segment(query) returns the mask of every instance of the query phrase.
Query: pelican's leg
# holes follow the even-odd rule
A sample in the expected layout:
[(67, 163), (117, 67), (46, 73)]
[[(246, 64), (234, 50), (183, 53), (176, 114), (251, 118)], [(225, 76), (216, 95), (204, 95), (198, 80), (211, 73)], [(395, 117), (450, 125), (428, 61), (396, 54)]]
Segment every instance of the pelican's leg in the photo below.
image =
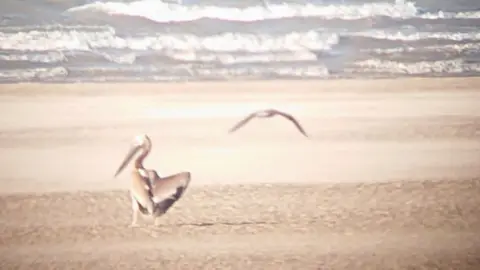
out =
[(138, 219), (139, 207), (137, 202), (133, 196), (132, 194), (131, 198), (132, 206), (132, 220), (130, 226), (131, 227), (138, 227)]
[(159, 217), (154, 217), (154, 226), (159, 226), (160, 225), (160, 221)]

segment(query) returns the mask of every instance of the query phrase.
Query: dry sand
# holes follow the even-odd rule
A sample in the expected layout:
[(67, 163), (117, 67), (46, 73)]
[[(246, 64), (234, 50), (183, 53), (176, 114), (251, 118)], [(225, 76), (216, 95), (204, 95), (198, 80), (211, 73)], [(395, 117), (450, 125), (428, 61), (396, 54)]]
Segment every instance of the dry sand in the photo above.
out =
[[(2, 167), (0, 205), (0, 269), (356, 269), (480, 269), (480, 78), (435, 79), (294, 81), (164, 84), (77, 84), (63, 85), (29, 84), (0, 85), (0, 163)], [(140, 133), (148, 133), (153, 141), (153, 151), (144, 164), (164, 175), (187, 169), (192, 173), (193, 182), (183, 198), (164, 216), (162, 225), (154, 228), (150, 219), (140, 219), (141, 228), (128, 228), (131, 216), (127, 192), (128, 172), (113, 179), (113, 174), (127, 150), (132, 137)], [(257, 119), (233, 134), (226, 132), (235, 123), (252, 110), (273, 107), (290, 112), (299, 119), (310, 136), (309, 140), (300, 135), (290, 122), (277, 118), (267, 120)]]

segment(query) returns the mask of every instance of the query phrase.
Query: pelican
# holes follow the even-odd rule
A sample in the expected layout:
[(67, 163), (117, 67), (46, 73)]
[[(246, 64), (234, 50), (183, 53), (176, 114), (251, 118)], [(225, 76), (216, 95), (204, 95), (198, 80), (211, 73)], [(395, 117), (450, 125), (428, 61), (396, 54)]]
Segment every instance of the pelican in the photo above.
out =
[(190, 183), (191, 177), (191, 173), (187, 171), (181, 172), (165, 177), (160, 177), (155, 170), (147, 169), (143, 166), (143, 162), (150, 152), (152, 147), (151, 139), (146, 134), (142, 134), (135, 137), (129, 151), (116, 172), (114, 177), (118, 176), (137, 152), (141, 150), (140, 154), (135, 160), (132, 170), (130, 192), (132, 207), (132, 216), (131, 227), (137, 227), (138, 214), (141, 213), (144, 215), (152, 217), (155, 225), (159, 225), (159, 217), (166, 213), (169, 208), (178, 200), (179, 200)]
[(265, 109), (267, 110), (262, 110), (254, 112), (250, 114), (239, 122), (229, 130), (229, 134), (235, 131), (244, 125), (253, 118), (255, 117), (262, 118), (270, 118), (276, 115), (279, 115), (284, 117), (294, 123), (298, 130), (306, 137), (308, 137), (308, 136), (302, 127), (294, 117), (290, 115), (280, 111), (273, 109)]

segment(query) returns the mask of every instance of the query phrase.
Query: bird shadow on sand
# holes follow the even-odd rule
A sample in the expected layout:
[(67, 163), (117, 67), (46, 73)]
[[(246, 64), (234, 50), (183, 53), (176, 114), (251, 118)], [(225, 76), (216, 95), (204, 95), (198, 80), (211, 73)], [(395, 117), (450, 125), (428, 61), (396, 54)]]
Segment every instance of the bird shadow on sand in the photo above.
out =
[(148, 228), (156, 229), (160, 229), (164, 228), (164, 229), (172, 227), (178, 228), (181, 227), (203, 227), (224, 226), (239, 226), (264, 225), (262, 226), (269, 225), (277, 225), (281, 223), (277, 222), (270, 222), (256, 221), (248, 222), (250, 221), (246, 221), (244, 222), (210, 222), (188, 223), (184, 223), (168, 224), (150, 225), (152, 226), (147, 225)]
[(174, 226), (181, 226), (179, 227), (186, 226), (206, 227), (207, 227), (219, 225), (230, 226), (236, 226), (255, 225), (273, 225), (280, 224), (277, 222), (267, 222), (257, 221), (253, 221), (251, 222), (209, 222), (193, 223), (189, 223), (177, 224)]

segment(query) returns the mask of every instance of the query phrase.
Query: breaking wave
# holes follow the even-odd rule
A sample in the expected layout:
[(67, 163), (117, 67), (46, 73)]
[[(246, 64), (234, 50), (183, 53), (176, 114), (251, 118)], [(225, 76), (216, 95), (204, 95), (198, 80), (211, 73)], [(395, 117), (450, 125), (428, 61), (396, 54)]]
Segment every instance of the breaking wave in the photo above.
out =
[[(45, 29), (25, 30), (12, 31), (8, 29), (0, 28), (0, 50), (9, 51), (28, 51), (32, 52), (73, 50), (86, 51), (91, 51), (95, 49), (117, 49), (163, 51), (199, 52), (203, 51), (220, 52), (241, 52), (258, 53), (294, 51), (306, 50), (327, 51), (339, 43), (340, 36), (364, 37), (381, 40), (402, 41), (414, 41), (430, 39), (458, 41), (467, 40), (480, 40), (480, 32), (451, 33), (447, 32), (430, 32), (404, 33), (400, 31), (384, 30), (371, 30), (363, 32), (343, 33), (337, 33), (315, 30), (303, 32), (294, 32), (283, 34), (262, 34), (227, 32), (215, 35), (202, 36), (189, 33), (156, 34), (149, 36), (123, 36), (117, 35), (115, 29), (111, 27), (92, 27), (86, 28), (82, 26), (75, 27), (71, 26), (65, 28), (46, 26)], [(14, 55), (6, 56), (0, 54), (0, 58), (19, 58)], [(57, 52), (54, 57), (61, 60), (62, 54)], [(42, 62), (42, 55), (37, 55), (37, 61)]]
[(106, 48), (140, 50), (170, 50), (230, 52), (234, 51), (257, 52), (266, 52), (303, 49), (308, 48), (314, 50), (326, 50), (338, 42), (338, 34), (322, 34), (317, 31), (295, 32), (281, 35), (237, 33), (226, 33), (209, 36), (200, 36), (192, 34), (157, 34), (153, 36), (141, 37), (121, 37), (117, 35), (114, 28), (105, 27), (99, 31), (92, 31), (81, 29), (70, 29), (41, 31), (37, 30), (13, 32), (0, 32), (0, 50), (42, 51), (53, 50), (90, 50), (94, 48)]
[[(39, 81), (62, 82), (89, 81), (142, 81), (146, 80), (157, 81), (213, 80), (244, 79), (286, 78), (295, 79), (320, 79), (330, 77), (335, 74), (330, 72), (327, 67), (317, 64), (299, 66), (241, 66), (219, 67), (202, 67), (190, 65), (184, 65), (173, 67), (132, 66), (116, 67), (104, 67), (64, 68), (66, 67), (0, 70), (0, 82), (19, 81)], [(480, 72), (480, 63), (467, 63), (462, 59), (457, 59), (438, 61), (422, 61), (409, 63), (376, 59), (370, 59), (353, 63), (347, 70), (349, 74), (364, 74), (368, 76), (383, 75), (424, 75), (428, 76), (437, 75), (456, 75)]]
[(63, 67), (49, 68), (21, 69), (4, 71), (0, 70), (0, 82), (19, 81), (49, 81), (53, 82), (58, 81), (104, 81), (113, 80), (120, 81), (124, 80), (129, 81), (141, 81), (145, 80), (162, 81), (200, 80), (237, 79), (241, 78), (246, 79), (279, 78), (325, 78), (329, 75), (329, 71), (325, 67), (317, 65), (298, 67), (246, 67), (194, 68), (190, 65), (173, 67), (159, 67), (131, 66), (120, 68), (102, 68), (98, 67), (88, 68), (70, 68), (68, 69)]
[(320, 5), (311, 3), (301, 4), (290, 3), (249, 6), (244, 8), (203, 5), (185, 5), (171, 4), (156, 0), (141, 0), (128, 3), (120, 2), (95, 2), (71, 8), (65, 11), (69, 13), (82, 12), (101, 12), (113, 15), (121, 15), (141, 17), (160, 23), (193, 21), (206, 18), (233, 21), (251, 22), (254, 21), (300, 17), (316, 17), (326, 19), (335, 19), (352, 20), (378, 16), (382, 16), (394, 18), (411, 18), (415, 17), (429, 19), (457, 18), (459, 19), (480, 18), (480, 12), (475, 11), (471, 12), (461, 12), (457, 13), (440, 11), (432, 13), (425, 12), (417, 8), (414, 2), (404, 1), (368, 3), (362, 4), (354, 4)]
[(153, 21), (164, 23), (171, 22), (177, 22), (192, 21), (205, 18), (235, 21), (255, 21), (271, 19), (278, 19), (298, 17), (320, 17), (328, 19), (339, 18), (349, 20), (375, 16), (404, 17), (411, 17), (417, 15), (417, 9), (412, 1), (399, 4), (385, 3), (371, 3), (360, 5), (329, 5), (301, 4), (273, 4), (266, 6), (257, 5), (243, 8), (202, 5), (184, 5), (170, 4), (155, 0), (142, 0), (128, 3), (118, 2), (96, 2), (68, 9), (67, 12), (92, 11), (103, 12), (112, 15), (123, 15), (143, 17)]
[(68, 75), (68, 70), (63, 67), (56, 67), (54, 68), (32, 68), (22, 69), (4, 70), (0, 70), (0, 81), (19, 81), (17, 80), (26, 81), (30, 81), (34, 80), (41, 81), (52, 81), (66, 78)]
[(480, 40), (480, 32), (463, 32), (465, 33), (457, 32), (454, 33), (450, 32), (426, 32), (404, 33), (402, 31), (375, 30), (371, 30), (366, 32), (353, 33), (350, 35), (355, 36), (368, 37), (378, 39), (390, 40), (409, 41), (415, 41), (427, 39), (448, 40), (456, 41), (469, 40)]
[(385, 73), (392, 74), (415, 75), (424, 75), (447, 74), (456, 74), (472, 72), (476, 73), (480, 71), (480, 63), (468, 63), (462, 59), (458, 59), (438, 61), (422, 61), (409, 63), (384, 60), (372, 59), (355, 63), (355, 66), (362, 68), (363, 72)]

